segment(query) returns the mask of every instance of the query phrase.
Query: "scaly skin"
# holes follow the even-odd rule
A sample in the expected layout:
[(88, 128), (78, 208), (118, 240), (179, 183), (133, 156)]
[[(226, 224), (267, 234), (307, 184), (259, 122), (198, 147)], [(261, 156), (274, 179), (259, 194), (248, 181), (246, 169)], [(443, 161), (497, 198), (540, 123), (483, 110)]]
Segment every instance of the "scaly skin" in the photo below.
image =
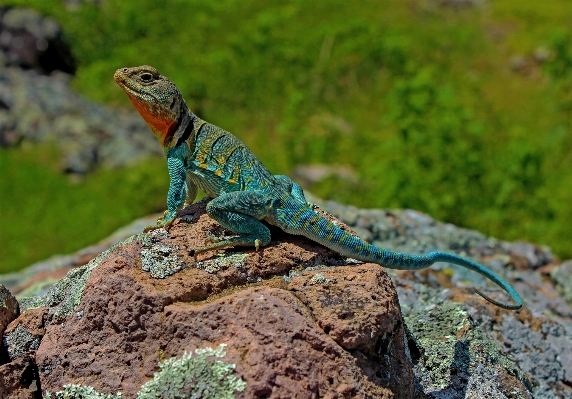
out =
[(170, 177), (170, 184), (167, 200), (168, 208), (164, 216), (157, 224), (145, 229), (169, 228), (184, 203), (193, 203), (199, 187), (214, 199), (207, 204), (207, 213), (223, 226), (239, 236), (214, 242), (194, 252), (238, 246), (259, 247), (269, 244), (271, 237), (269, 229), (261, 221), (277, 226), (288, 233), (304, 236), (346, 256), (367, 262), (373, 262), (389, 268), (404, 270), (416, 270), (426, 268), (436, 262), (448, 262), (462, 266), (484, 275), (502, 288), (511, 296), (514, 304), (503, 303), (488, 297), (476, 290), (483, 298), (496, 305), (508, 309), (518, 309), (522, 307), (522, 299), (512, 287), (498, 276), (481, 265), (456, 255), (442, 252), (434, 252), (421, 256), (398, 253), (378, 248), (344, 231), (315, 212), (307, 202), (300, 186), (285, 176), (272, 175), (245, 145), (233, 135), (200, 119), (190, 111), (176, 86), (153, 67), (143, 66), (132, 68), (123, 68), (116, 71), (114, 79), (127, 95), (164, 148)]

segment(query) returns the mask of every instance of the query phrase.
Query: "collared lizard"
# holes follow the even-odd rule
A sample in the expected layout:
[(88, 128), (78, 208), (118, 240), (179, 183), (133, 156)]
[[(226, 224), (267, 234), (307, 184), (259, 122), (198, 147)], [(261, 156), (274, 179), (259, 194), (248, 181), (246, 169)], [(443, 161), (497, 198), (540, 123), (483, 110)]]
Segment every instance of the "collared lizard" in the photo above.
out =
[(207, 206), (207, 213), (224, 227), (234, 232), (238, 236), (224, 239), (213, 239), (204, 247), (196, 249), (195, 253), (220, 248), (243, 246), (259, 248), (271, 242), (270, 230), (262, 221), (278, 227), (287, 233), (304, 236), (341, 254), (362, 261), (376, 263), (389, 268), (404, 270), (417, 270), (429, 267), (436, 262), (447, 262), (459, 265), (484, 275), (505, 290), (513, 300), (514, 304), (500, 302), (489, 297), (475, 289), (483, 298), (496, 305), (508, 309), (519, 309), (522, 305), (522, 298), (507, 282), (480, 264), (457, 255), (443, 252), (432, 252), (426, 255), (414, 255), (399, 253), (376, 247), (345, 231), (316, 212), (306, 200), (302, 188), (286, 176), (272, 175), (243, 142), (230, 133), (199, 118), (190, 111), (176, 85), (151, 66), (118, 69), (113, 78), (122, 88), (161, 144), (166, 155), (170, 181), (167, 199), (168, 209), (156, 225), (150, 226), (145, 231), (161, 228), (168, 229), (184, 204), (194, 202), (199, 187), (212, 199)]

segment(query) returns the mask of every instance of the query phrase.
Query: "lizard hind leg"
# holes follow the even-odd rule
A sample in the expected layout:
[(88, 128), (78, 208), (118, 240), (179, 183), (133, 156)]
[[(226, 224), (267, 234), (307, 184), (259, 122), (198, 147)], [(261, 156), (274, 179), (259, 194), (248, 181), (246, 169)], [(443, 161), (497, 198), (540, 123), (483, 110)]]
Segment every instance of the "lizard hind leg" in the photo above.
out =
[(210, 201), (207, 207), (207, 213), (224, 227), (238, 234), (239, 236), (216, 240), (217, 241), (195, 250), (195, 255), (199, 253), (215, 249), (219, 249), (240, 246), (254, 247), (258, 250), (260, 246), (265, 246), (270, 242), (271, 238), (270, 230), (262, 223), (257, 219), (262, 219), (266, 214), (268, 210), (268, 205), (266, 199), (263, 195), (256, 192), (245, 191), (224, 194)]

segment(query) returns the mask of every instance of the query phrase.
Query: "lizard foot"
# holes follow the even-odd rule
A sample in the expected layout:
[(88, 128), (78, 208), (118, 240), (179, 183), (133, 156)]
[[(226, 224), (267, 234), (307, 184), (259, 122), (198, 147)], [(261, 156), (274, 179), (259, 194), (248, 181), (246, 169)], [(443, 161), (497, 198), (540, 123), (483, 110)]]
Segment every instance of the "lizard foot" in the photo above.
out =
[(150, 231), (159, 229), (163, 227), (164, 226), (158, 225), (148, 225), (150, 226), (146, 226), (143, 231), (144, 233), (148, 233)]
[(210, 235), (205, 238), (205, 245), (207, 246), (221, 242), (225, 240), (224, 238), (219, 237), (212, 235)]
[(250, 247), (254, 247), (258, 251), (261, 247), (265, 245), (265, 242), (256, 236), (250, 235), (246, 235), (244, 236), (239, 236), (228, 238), (221, 238), (209, 236), (205, 241), (206, 245), (204, 247), (198, 248), (194, 250), (194, 256), (196, 260), (196, 254), (203, 252), (216, 249), (220, 249), (239, 246)]
[(166, 230), (168, 232), (173, 223), (173, 220), (172, 220), (168, 222), (158, 221), (159, 222), (155, 225), (150, 225), (144, 228), (143, 232), (146, 233), (150, 231), (160, 229), (162, 228)]

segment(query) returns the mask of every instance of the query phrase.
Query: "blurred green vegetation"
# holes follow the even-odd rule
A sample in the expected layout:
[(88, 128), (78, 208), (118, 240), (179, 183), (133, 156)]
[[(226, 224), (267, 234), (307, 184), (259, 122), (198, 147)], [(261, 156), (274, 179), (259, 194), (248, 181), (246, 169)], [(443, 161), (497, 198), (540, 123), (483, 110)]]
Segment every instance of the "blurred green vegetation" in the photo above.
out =
[[(99, 170), (80, 181), (75, 181), (60, 173), (57, 167), (59, 158), (55, 149), (47, 145), (38, 146), (24, 145), (16, 151), (9, 149), (0, 149), (0, 170), (2, 174), (0, 185), (2, 200), (3, 227), (1, 232), (2, 242), (0, 249), (0, 272), (12, 271), (57, 253), (68, 253), (94, 243), (105, 237), (114, 230), (127, 224), (136, 218), (164, 208), (164, 194), (169, 187), (163, 159), (154, 158), (133, 168), (124, 168), (112, 170)], [(164, 179), (157, 178), (157, 174), (166, 174)]]
[[(289, 173), (299, 164), (345, 165), (357, 173), (356, 183), (330, 177), (311, 188), (316, 195), (363, 207), (408, 207), (429, 213), (434, 217), (508, 240), (522, 239), (551, 246), (562, 258), (571, 258), (572, 175), (572, 2), (565, 0), (526, 1), (494, 0), (481, 7), (454, 9), (430, 0), (341, 1), (181, 0), (158, 1), (151, 0), (90, 2), (71, 8), (59, 0), (10, 0), (3, 3), (31, 6), (61, 22), (80, 66), (73, 86), (86, 97), (100, 102), (129, 107), (127, 99), (111, 78), (116, 68), (152, 64), (179, 86), (192, 109), (205, 119), (238, 135), (274, 173)], [(42, 177), (54, 183), (43, 206), (88, 220), (88, 213), (98, 222), (98, 237), (165, 200), (166, 171), (142, 165), (131, 170), (97, 173), (78, 186), (70, 186), (63, 177)], [(62, 225), (60, 215), (40, 226), (32, 207), (8, 223), (15, 247), (28, 248), (27, 233), (41, 228), (45, 235), (75, 228)], [(23, 175), (12, 181), (14, 199), (34, 195), (36, 159), (31, 155), (24, 164), (1, 160), (0, 171), (4, 181), (8, 167)], [(75, 249), (94, 240), (75, 231), (60, 252)], [(92, 209), (66, 208), (66, 201), (77, 202), (83, 196), (99, 198)], [(123, 193), (103, 202), (106, 190)]]

